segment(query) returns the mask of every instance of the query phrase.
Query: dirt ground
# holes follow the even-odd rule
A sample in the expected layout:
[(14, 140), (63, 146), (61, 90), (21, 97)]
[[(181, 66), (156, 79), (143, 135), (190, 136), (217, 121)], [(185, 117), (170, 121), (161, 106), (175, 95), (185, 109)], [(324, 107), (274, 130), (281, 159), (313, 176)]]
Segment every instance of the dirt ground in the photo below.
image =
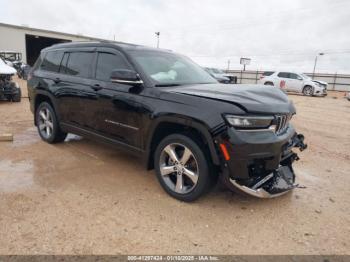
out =
[(50, 145), (41, 141), (34, 126), (27, 98), (20, 103), (0, 102), (0, 133), (9, 132), (14, 134), (14, 142), (0, 142), (0, 254), (214, 254), (350, 254), (350, 103), (338, 93), (331, 93), (325, 98), (312, 98), (295, 95), (290, 95), (296, 106), (298, 113), (293, 122), (298, 131), (304, 134), (309, 145), (308, 150), (300, 154), (301, 160), (295, 164), (298, 183), (304, 187), (277, 199), (265, 200), (239, 196), (218, 186), (209, 194), (194, 203), (188, 204), (171, 199), (161, 188), (157, 181), (153, 171), (146, 171), (138, 159), (100, 144), (71, 135), (64, 144)]

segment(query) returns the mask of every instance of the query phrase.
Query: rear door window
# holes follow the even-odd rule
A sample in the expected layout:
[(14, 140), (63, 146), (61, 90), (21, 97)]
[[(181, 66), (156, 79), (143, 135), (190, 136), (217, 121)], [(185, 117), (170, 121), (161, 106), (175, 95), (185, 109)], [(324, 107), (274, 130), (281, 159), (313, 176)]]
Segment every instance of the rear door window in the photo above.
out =
[(130, 67), (124, 58), (121, 54), (115, 54), (104, 52), (99, 52), (98, 55), (97, 63), (96, 68), (96, 79), (104, 81), (110, 81), (110, 77), (113, 70), (122, 69), (126, 69), (130, 70)]
[(52, 72), (58, 72), (59, 70), (59, 69), (63, 55), (63, 51), (51, 51), (47, 52), (40, 67), (42, 70)]
[(91, 66), (93, 59), (94, 53), (92, 52), (70, 52), (69, 55), (66, 68), (64, 73), (74, 76), (87, 78), (91, 76)]
[(290, 74), (286, 72), (280, 72), (278, 75), (278, 77), (283, 78), (291, 78), (289, 76)]

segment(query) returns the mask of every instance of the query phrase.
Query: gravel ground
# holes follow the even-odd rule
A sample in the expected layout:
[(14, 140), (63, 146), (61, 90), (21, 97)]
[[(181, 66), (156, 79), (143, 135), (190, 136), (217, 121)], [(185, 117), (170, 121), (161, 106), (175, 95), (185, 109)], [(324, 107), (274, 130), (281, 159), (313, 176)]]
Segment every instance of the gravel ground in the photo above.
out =
[(290, 95), (299, 113), (292, 121), (299, 132), (304, 134), (309, 145), (308, 150), (300, 154), (301, 160), (295, 164), (298, 183), (304, 187), (277, 199), (265, 200), (239, 196), (218, 186), (209, 194), (192, 204), (183, 203), (168, 197), (159, 185), (153, 171), (146, 171), (140, 162), (131, 156), (91, 141), (71, 135), (65, 143), (52, 146), (41, 141), (33, 124), (28, 100), (24, 98), (21, 103), (0, 102), (0, 133), (9, 132), (14, 134), (14, 142), (0, 142), (0, 254), (198, 254), (202, 253), (217, 254), (350, 254), (350, 201), (349, 197), (350, 175), (350, 103), (338, 93), (331, 93), (327, 98), (312, 98), (295, 95)]

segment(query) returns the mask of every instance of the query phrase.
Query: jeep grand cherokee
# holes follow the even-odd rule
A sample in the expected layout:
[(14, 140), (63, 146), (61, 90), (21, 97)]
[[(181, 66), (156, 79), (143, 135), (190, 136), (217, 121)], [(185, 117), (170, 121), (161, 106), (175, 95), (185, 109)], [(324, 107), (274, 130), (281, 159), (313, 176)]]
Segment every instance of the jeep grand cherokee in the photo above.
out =
[(229, 187), (257, 197), (274, 197), (286, 193), (295, 187), (295, 177), (292, 166), (293, 161), (298, 159), (292, 148), (304, 149), (303, 136), (297, 134), (290, 122), (296, 110), (283, 92), (272, 87), (251, 85), (221, 85), (199, 66), (186, 57), (167, 50), (154, 49), (136, 45), (122, 43), (90, 42), (88, 43), (68, 43), (55, 45), (42, 51), (29, 77), (28, 86), (31, 109), (34, 114), (34, 122), (42, 139), (49, 143), (63, 142), (69, 133), (90, 137), (133, 153), (142, 159), (148, 169), (154, 168), (161, 186), (170, 196), (183, 201), (193, 201), (209, 190), (219, 178)]

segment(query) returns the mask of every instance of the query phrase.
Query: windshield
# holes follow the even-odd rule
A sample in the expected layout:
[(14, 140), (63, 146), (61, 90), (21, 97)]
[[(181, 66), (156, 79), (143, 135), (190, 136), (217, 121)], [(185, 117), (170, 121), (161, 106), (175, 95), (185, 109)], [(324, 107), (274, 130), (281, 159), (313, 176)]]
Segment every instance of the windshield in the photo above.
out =
[(218, 74), (224, 74), (224, 72), (218, 69), (214, 68), (211, 69), (213, 73)]
[(310, 79), (310, 77), (304, 74), (299, 74), (305, 79)]
[(142, 68), (145, 73), (151, 78), (156, 86), (186, 85), (187, 84), (200, 84), (217, 83), (217, 81), (205, 71), (205, 70), (188, 58), (176, 54), (163, 52), (151, 51), (134, 51), (130, 54)]

